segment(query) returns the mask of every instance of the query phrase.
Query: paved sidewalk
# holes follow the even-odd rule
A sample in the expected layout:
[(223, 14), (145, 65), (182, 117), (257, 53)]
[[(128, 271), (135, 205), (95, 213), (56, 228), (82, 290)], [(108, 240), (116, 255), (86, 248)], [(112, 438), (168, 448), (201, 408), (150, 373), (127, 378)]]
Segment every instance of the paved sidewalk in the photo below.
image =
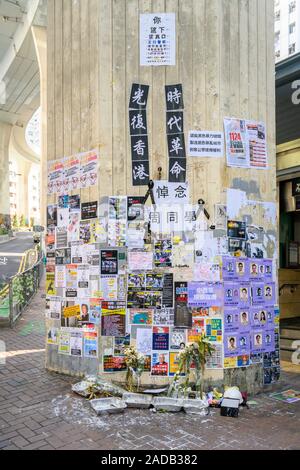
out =
[[(266, 393), (254, 398), (257, 404), (252, 406), (250, 410), (242, 409), (238, 419), (220, 417), (219, 410), (214, 410), (208, 417), (193, 417), (183, 414), (154, 414), (147, 410), (128, 410), (122, 415), (99, 417), (95, 416), (87, 401), (73, 394), (70, 390), (70, 384), (77, 379), (46, 372), (44, 368), (44, 302), (41, 289), (14, 329), (0, 329), (0, 339), (5, 341), (8, 354), (5, 365), (0, 365), (0, 449), (7, 449), (141, 449), (176, 449), (180, 450), (213, 449), (300, 449), (300, 402), (290, 405), (270, 399)], [(300, 371), (295, 373), (295, 367), (290, 367), (283, 374), (282, 390), (293, 388), (300, 390)]]

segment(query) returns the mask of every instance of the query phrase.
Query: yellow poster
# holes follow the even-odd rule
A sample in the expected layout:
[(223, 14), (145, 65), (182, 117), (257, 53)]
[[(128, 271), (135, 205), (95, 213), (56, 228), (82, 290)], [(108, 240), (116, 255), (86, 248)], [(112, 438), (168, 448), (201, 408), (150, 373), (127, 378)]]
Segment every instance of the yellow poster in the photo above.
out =
[(237, 358), (236, 356), (234, 357), (225, 357), (224, 360), (224, 369), (227, 368), (236, 368), (237, 366)]
[(63, 316), (66, 318), (77, 316), (78, 318), (80, 315), (80, 305), (74, 305), (72, 306), (64, 307), (63, 312)]
[(56, 296), (55, 279), (55, 273), (49, 272), (47, 273), (46, 274), (46, 296)]

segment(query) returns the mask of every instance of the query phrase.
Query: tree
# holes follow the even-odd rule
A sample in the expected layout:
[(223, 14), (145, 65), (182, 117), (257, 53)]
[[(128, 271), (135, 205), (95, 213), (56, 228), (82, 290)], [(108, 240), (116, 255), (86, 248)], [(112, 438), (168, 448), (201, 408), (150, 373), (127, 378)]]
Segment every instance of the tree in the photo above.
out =
[(19, 220), (20, 227), (24, 227), (25, 225), (25, 218), (23, 214), (20, 216), (20, 222)]
[(14, 214), (12, 222), (12, 226), (15, 228), (17, 228), (19, 225), (18, 218), (16, 214)]

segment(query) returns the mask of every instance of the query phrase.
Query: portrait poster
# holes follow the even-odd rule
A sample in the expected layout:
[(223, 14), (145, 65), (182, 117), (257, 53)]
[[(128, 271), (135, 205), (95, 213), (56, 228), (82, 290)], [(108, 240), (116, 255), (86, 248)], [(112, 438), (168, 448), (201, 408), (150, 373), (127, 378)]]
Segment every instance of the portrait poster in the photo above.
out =
[(153, 326), (153, 336), (152, 349), (155, 350), (169, 350), (169, 327), (161, 326)]
[(169, 370), (169, 352), (167, 351), (152, 351), (151, 368), (151, 375), (156, 376), (168, 376)]

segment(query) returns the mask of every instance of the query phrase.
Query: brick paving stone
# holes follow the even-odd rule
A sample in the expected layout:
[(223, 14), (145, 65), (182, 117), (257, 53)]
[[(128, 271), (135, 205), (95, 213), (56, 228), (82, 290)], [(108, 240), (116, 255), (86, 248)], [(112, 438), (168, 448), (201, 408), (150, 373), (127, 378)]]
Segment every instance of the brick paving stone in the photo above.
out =
[[(41, 289), (14, 328), (4, 328), (0, 330), (0, 339), (5, 341), (8, 354), (5, 365), (0, 364), (0, 448), (5, 450), (22, 449), (91, 449), (106, 450), (115, 449), (124, 450), (171, 449), (175, 450), (218, 449), (299, 449), (300, 402), (290, 405), (273, 400), (268, 395), (268, 390), (254, 398), (257, 404), (249, 409), (241, 410), (239, 418), (235, 419), (221, 417), (219, 410), (212, 410), (210, 415), (205, 417), (188, 416), (183, 413), (151, 413), (147, 410), (126, 410), (123, 415), (97, 417), (91, 409), (89, 403), (71, 392), (70, 386), (76, 379), (44, 370), (44, 327), (43, 323), (44, 301), (41, 297)], [(300, 390), (300, 373), (295, 373), (293, 367), (289, 366), (288, 371), (282, 374), (281, 390), (292, 388)], [(11, 354), (18, 350), (18, 355)], [(34, 351), (26, 354), (26, 350)]]

